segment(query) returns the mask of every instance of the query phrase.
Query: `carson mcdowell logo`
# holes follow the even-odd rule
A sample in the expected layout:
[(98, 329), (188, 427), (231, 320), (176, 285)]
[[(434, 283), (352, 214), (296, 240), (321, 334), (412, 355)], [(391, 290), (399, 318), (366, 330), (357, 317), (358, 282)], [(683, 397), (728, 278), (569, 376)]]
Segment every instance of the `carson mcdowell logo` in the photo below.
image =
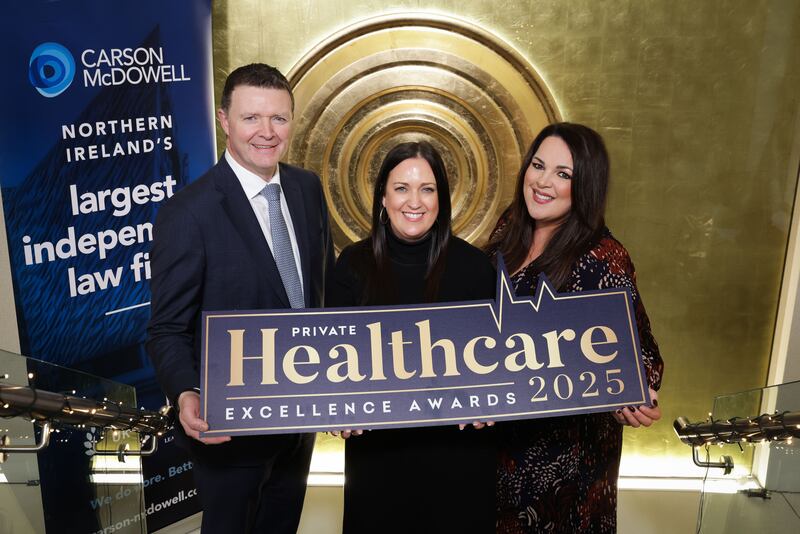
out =
[(73, 80), (76, 70), (75, 60), (70, 52), (60, 44), (52, 42), (47, 42), (36, 47), (31, 56), (29, 63), (29, 79), (34, 88), (45, 97), (51, 98), (59, 95), (69, 87)]

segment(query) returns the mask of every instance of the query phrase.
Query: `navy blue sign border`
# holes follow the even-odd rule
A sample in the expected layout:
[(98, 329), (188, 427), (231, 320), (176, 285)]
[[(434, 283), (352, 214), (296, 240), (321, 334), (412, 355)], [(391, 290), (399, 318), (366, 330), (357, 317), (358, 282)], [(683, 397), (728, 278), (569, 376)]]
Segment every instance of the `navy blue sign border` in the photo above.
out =
[(497, 299), (491, 300), (439, 303), (418, 305), (382, 306), (293, 310), (243, 310), (203, 313), (203, 336), (201, 410), (203, 419), (209, 420), (209, 402), (285, 398), (334, 397), (338, 395), (376, 395), (403, 392), (432, 392), (444, 390), (478, 390), (483, 388), (513, 385), (513, 382), (409, 389), (272, 395), (250, 395), (211, 400), (204, 392), (209, 391), (209, 361), (213, 356), (210, 352), (208, 334), (214, 320), (250, 317), (266, 318), (291, 316), (298, 318), (311, 316), (371, 314), (377, 317), (385, 313), (434, 311), (475, 308), (488, 308), (499, 331), (502, 331), (504, 310), (511, 305), (528, 303), (537, 313), (546, 294), (552, 301), (585, 300), (623, 296), (626, 312), (625, 323), (630, 335), (631, 347), (619, 349), (623, 356), (632, 357), (634, 361), (626, 364), (634, 366), (637, 372), (637, 384), (625, 383), (624, 391), (634, 395), (599, 404), (541, 410), (526, 410), (509, 413), (494, 413), (489, 409), (480, 416), (429, 418), (412, 420), (399, 418), (395, 420), (361, 422), (355, 421), (344, 424), (277, 425), (213, 428), (200, 434), (204, 436), (227, 435), (243, 435), (340, 430), (344, 428), (357, 429), (395, 428), (464, 423), (470, 423), (477, 420), (492, 421), (549, 417), (611, 411), (621, 406), (650, 404), (649, 390), (643, 368), (635, 316), (629, 288), (616, 288), (560, 294), (554, 291), (546, 277), (541, 276), (533, 297), (515, 297), (507, 272), (501, 262), (498, 274)]

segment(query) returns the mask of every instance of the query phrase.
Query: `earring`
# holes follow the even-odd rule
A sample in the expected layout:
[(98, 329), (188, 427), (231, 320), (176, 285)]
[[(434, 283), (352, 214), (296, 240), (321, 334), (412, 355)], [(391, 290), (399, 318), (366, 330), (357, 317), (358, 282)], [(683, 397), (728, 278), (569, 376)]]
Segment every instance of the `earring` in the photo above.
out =
[(385, 206), (382, 206), (381, 210), (379, 214), (379, 221), (382, 225), (386, 225), (389, 221), (388, 214), (386, 211)]

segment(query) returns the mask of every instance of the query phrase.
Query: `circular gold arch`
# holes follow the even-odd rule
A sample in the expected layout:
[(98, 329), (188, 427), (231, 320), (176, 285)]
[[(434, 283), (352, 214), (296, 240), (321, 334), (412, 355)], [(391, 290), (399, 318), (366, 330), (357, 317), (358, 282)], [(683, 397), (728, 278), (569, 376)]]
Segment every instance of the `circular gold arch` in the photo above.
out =
[(427, 14), (381, 16), (348, 27), (317, 45), (289, 72), (296, 103), (295, 134), (288, 160), (319, 173), (330, 205), (334, 240), (338, 249), (367, 235), (371, 221), (372, 183), (383, 158), (390, 148), (400, 142), (425, 139), (443, 154), (451, 186), (454, 232), (469, 241), (482, 243), (513, 195), (514, 181), (521, 158), (536, 131), (561, 117), (544, 83), (530, 64), (508, 44), (483, 29), (457, 19)]

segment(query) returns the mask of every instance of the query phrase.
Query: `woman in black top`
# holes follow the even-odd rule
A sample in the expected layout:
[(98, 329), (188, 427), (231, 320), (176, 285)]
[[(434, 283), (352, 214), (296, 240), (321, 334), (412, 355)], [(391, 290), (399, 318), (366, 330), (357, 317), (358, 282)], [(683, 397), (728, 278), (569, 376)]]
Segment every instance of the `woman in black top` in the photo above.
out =
[[(396, 145), (385, 157), (375, 183), (370, 237), (344, 249), (338, 259), (332, 282), (327, 283), (326, 306), (388, 305), (487, 299), (494, 297), (496, 279), (493, 267), (481, 251), (451, 234), (451, 205), (445, 168), (439, 153), (427, 141)], [(495, 514), (494, 476), (495, 456), (491, 430), (459, 429), (454, 425), (445, 426), (369, 431), (347, 440), (345, 450), (345, 475), (344, 534), (367, 532), (440, 533), (444, 532), (485, 533), (494, 532)]]

